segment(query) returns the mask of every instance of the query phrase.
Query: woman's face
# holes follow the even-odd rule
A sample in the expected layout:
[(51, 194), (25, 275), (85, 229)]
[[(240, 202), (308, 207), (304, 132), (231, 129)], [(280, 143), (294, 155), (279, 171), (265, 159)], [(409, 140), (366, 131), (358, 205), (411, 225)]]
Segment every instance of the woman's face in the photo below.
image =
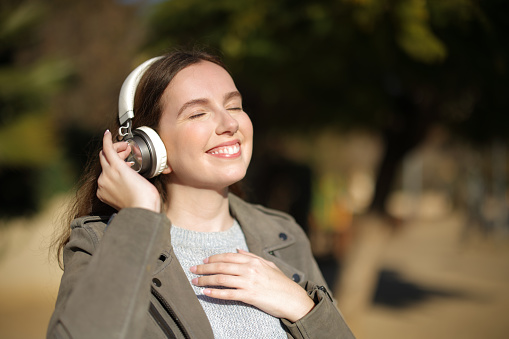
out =
[(159, 126), (159, 133), (166, 147), (168, 155), (168, 168), (163, 173), (170, 173), (170, 182), (200, 188), (222, 189), (240, 180), (244, 177), (251, 158), (253, 133), (252, 123), (242, 108), (242, 98), (228, 72), (220, 66), (208, 61), (203, 62), (186, 67), (175, 76), (163, 94), (162, 99), (163, 111)]

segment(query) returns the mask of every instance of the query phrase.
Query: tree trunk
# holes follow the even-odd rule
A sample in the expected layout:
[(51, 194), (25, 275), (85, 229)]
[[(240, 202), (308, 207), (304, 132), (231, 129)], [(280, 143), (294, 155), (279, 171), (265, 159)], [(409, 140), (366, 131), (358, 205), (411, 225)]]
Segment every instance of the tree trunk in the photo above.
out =
[(371, 303), (378, 279), (379, 263), (382, 253), (394, 230), (399, 225), (399, 221), (387, 214), (386, 203), (392, 190), (397, 171), (406, 155), (423, 140), (428, 129), (434, 117), (435, 112), (421, 103), (417, 103), (406, 97), (401, 97), (398, 106), (400, 110), (397, 118), (384, 132), (385, 153), (377, 173), (374, 196), (367, 212), (363, 215), (356, 216), (353, 221), (353, 240), (347, 255), (341, 264), (341, 273), (335, 284), (333, 291), (342, 312), (358, 338), (362, 338), (362, 327), (360, 323), (363, 313)]

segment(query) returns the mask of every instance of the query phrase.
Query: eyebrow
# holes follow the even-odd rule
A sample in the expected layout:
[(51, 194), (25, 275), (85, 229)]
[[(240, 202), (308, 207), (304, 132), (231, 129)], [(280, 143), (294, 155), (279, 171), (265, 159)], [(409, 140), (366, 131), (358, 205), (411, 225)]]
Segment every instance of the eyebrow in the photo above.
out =
[[(194, 99), (187, 102), (180, 108), (178, 112), (177, 117), (180, 116), (183, 111), (192, 106), (197, 105), (203, 105), (208, 104), (209, 100), (204, 98), (200, 98), (198, 99)], [(235, 97), (240, 97), (238, 98), (242, 99), (242, 96), (239, 91), (233, 91), (224, 95), (224, 100), (225, 102)]]
[(210, 101), (207, 99), (195, 99), (187, 102), (180, 108), (178, 112), (177, 117), (180, 116), (183, 111), (190, 107), (194, 105), (204, 105), (208, 103)]
[(242, 99), (242, 96), (240, 92), (238, 91), (233, 91), (229, 93), (227, 93), (224, 97), (224, 101), (226, 101), (230, 99), (236, 97), (240, 97), (238, 98)]

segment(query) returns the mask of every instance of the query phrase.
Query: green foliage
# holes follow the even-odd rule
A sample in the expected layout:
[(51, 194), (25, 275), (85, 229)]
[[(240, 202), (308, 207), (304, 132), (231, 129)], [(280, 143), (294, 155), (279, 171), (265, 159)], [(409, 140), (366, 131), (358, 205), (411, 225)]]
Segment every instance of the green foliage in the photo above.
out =
[(429, 17), (429, 13), (425, 1), (419, 0), (410, 0), (405, 2), (401, 2), (397, 8), (397, 16), (401, 29), (398, 34), (397, 41), (401, 48), (410, 56), (414, 59), (423, 62), (430, 63), (444, 60), (446, 56), (446, 48), (442, 42), (436, 37), (428, 23)]
[(38, 43), (38, 28), (48, 10), (40, 1), (25, 1), (21, 2), (7, 1), (0, 6), (0, 176), (3, 188), (0, 197), (0, 215), (12, 215), (28, 213), (36, 211), (39, 201), (48, 191), (42, 191), (41, 187), (53, 191), (39, 179), (48, 169), (53, 168), (61, 152), (50, 107), (53, 99), (70, 77), (72, 69), (70, 64), (59, 58), (35, 57), (31, 56), (31, 51)]
[(58, 153), (56, 147), (56, 142), (54, 132), (48, 117), (43, 115), (27, 114), (18, 119), (6, 127), (0, 129), (0, 154), (2, 158), (2, 166), (32, 166), (39, 167), (51, 164), (51, 162), (56, 160)]
[[(192, 47), (204, 45), (221, 52), (248, 100), (246, 104), (256, 112), (256, 118), (263, 126), (309, 128), (317, 125), (338, 124), (342, 126), (362, 125), (374, 128), (385, 128), (399, 117), (413, 113), (401, 109), (402, 101), (411, 101), (412, 111), (437, 111), (428, 115), (430, 120), (450, 124), (476, 138), (488, 138), (491, 131), (476, 134), (464, 128), (471, 117), (478, 114), (485, 103), (492, 107), (490, 90), (507, 88), (507, 46), (502, 35), (507, 21), (501, 14), (507, 7), (503, 1), (495, 0), (480, 2), (473, 0), (327, 0), (313, 1), (223, 0), (215, 1), (193, 0), (173, 0), (154, 5), (148, 19), (151, 35), (149, 46), (157, 51), (170, 46)], [(473, 100), (471, 112), (462, 112), (451, 117), (446, 106), (464, 107), (457, 103)], [(508, 104), (496, 99), (499, 112), (507, 109)], [(507, 127), (494, 129), (499, 134), (507, 133)]]
[(50, 104), (52, 95), (53, 96), (60, 91), (72, 72), (71, 64), (62, 60), (41, 59), (33, 61), (29, 64), (19, 64), (11, 63), (5, 64), (0, 67), (0, 102), (2, 102), (2, 106), (0, 118), (0, 126), (4, 126), (20, 118), (26, 114), (47, 114), (47, 112), (39, 113), (32, 111), (34, 110), (39, 111)]
[(365, 128), (373, 130), (383, 137), (385, 153), (380, 163), (373, 200), (369, 209), (382, 212), (397, 169), (405, 154), (423, 140), (431, 126), (442, 125), (470, 140), (481, 142), (497, 137), (506, 139), (509, 134), (509, 103), (505, 98), (509, 90), (508, 64), (509, 54), (507, 41), (509, 3), (505, 0), (283, 0), (279, 1), (263, 0), (169, 0), (152, 7), (148, 19), (150, 39), (147, 46), (158, 53), (164, 48), (178, 46), (191, 47), (203, 45), (221, 53), (244, 97), (244, 106), (251, 115), (258, 137), (266, 131), (279, 136), (297, 129), (300, 133), (332, 126), (343, 128)]
[(50, 115), (48, 109), (52, 96), (58, 92), (72, 71), (69, 64), (60, 60), (39, 59), (27, 62), (19, 61), (21, 55), (34, 40), (32, 32), (37, 28), (37, 23), (42, 20), (45, 9), (40, 3), (31, 2), (14, 5), (10, 8), (4, 5), (0, 13), (0, 17), (5, 20), (0, 21), (0, 37), (2, 41), (0, 52), (0, 117), (0, 157), (2, 166), (44, 166), (53, 162), (58, 152)]
[(19, 45), (20, 41), (24, 41), (26, 44), (26, 39), (30, 39), (32, 31), (40, 21), (45, 13), (45, 9), (41, 3), (33, 2), (21, 2), (21, 4), (17, 4), (13, 1), (4, 1), (0, 6), (0, 41), (3, 41), (0, 45), (0, 54), (8, 53), (14, 48)]

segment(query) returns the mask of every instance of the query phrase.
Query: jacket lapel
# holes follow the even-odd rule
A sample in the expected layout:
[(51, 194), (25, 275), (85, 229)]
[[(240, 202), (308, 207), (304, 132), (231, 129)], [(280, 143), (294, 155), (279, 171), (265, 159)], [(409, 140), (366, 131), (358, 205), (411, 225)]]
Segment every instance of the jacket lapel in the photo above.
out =
[(171, 247), (171, 241), (168, 241), (168, 245), (162, 250), (161, 258), (166, 258), (155, 270), (153, 274), (153, 288), (157, 291), (152, 293), (159, 299), (156, 294), (160, 296), (174, 314), (174, 320), (180, 322), (187, 331), (191, 338), (213, 338), (213, 333), (209, 321), (194, 292), (186, 276)]
[(296, 240), (293, 234), (279, 224), (276, 219), (260, 211), (231, 193), (229, 197), (231, 213), (238, 221), (243, 231), (250, 252), (275, 263), (284, 274), (291, 279), (295, 280), (297, 274), (300, 281), (304, 281), (306, 277), (303, 272), (287, 263), (287, 260), (278, 255), (278, 251), (287, 248), (294, 246), (296, 244)]

